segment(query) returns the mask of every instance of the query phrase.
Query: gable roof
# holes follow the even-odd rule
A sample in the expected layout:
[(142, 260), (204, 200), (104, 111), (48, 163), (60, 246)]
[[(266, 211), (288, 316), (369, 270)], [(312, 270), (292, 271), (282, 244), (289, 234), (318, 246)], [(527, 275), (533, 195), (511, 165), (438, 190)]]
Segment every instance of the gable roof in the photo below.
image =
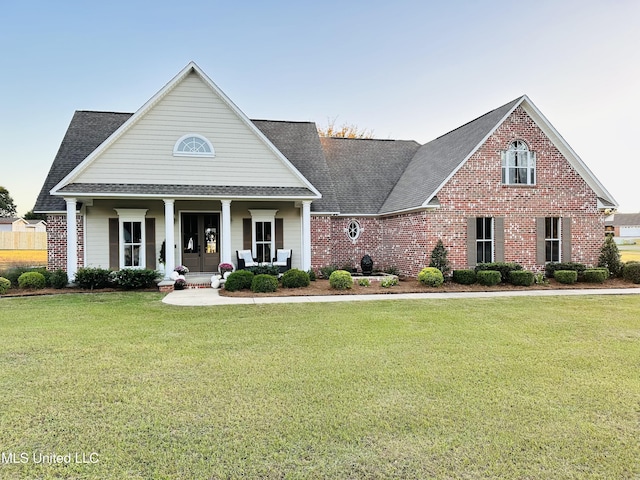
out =
[(425, 144), (418, 150), (382, 207), (379, 213), (388, 213), (422, 207), (426, 205), (446, 182), (464, 163), (498, 126), (513, 110), (520, 99), (516, 99), (469, 122), (432, 141)]
[[(302, 185), (308, 190), (304, 196), (311, 199), (320, 197), (320, 193), (244, 114), (204, 73), (194, 62), (190, 62), (186, 67), (135, 113), (128, 118), (107, 138), (85, 158), (78, 164), (51, 189), (51, 194), (56, 195), (64, 188), (71, 194), (76, 193), (72, 188), (70, 193), (69, 187), (112, 145), (139, 122), (150, 111), (188, 77), (193, 74), (202, 81), (225, 106), (252, 134), (252, 138), (256, 139), (262, 147), (267, 149), (273, 157), (278, 159), (278, 165), (283, 167), (295, 178), (298, 185)], [(90, 179), (87, 183), (93, 183)]]

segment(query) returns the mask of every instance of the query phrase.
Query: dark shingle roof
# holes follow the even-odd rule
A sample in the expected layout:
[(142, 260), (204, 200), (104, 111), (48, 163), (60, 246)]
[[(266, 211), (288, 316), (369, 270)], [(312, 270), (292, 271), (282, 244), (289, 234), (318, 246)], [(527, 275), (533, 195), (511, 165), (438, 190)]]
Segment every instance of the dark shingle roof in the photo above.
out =
[(522, 98), (518, 98), (424, 145), (418, 150), (379, 212), (386, 213), (419, 207), (426, 201), (474, 150), (480, 143), (498, 124), (504, 117)]
[(96, 112), (90, 111), (76, 111), (72, 119), (40, 193), (35, 204), (34, 211), (38, 212), (57, 211), (64, 211), (66, 208), (64, 200), (60, 197), (50, 195), (49, 191), (127, 120), (131, 117), (131, 113)]
[(313, 201), (310, 209), (315, 212), (339, 212), (339, 206), (334, 187), (320, 142), (315, 123), (311, 122), (295, 122), (260, 120), (251, 120), (258, 128), (273, 144), (300, 172), (321, 194), (323, 198)]
[(640, 226), (640, 213), (634, 213), (628, 214), (620, 213), (616, 213), (605, 221), (605, 225), (620, 226)]
[(191, 185), (163, 184), (124, 184), (102, 183), (71, 183), (58, 190), (71, 194), (81, 194), (85, 193), (108, 194), (155, 195), (165, 195), (189, 197), (200, 196), (222, 196), (229, 197), (233, 196), (248, 197), (312, 197), (316, 195), (309, 188), (299, 187), (239, 186)]
[(414, 141), (336, 138), (324, 137), (320, 139), (329, 168), (340, 207), (340, 213), (347, 214), (377, 214), (391, 191), (398, 181), (420, 145)]

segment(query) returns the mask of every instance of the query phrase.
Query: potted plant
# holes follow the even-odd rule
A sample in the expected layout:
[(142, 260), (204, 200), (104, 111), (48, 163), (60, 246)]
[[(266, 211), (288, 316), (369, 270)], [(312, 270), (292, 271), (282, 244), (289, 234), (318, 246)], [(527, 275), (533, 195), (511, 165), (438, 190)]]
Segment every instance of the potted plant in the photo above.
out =
[(233, 264), (224, 262), (226, 263), (223, 263), (219, 264), (218, 270), (224, 279), (226, 273), (230, 272), (229, 273), (234, 271), (234, 267)]

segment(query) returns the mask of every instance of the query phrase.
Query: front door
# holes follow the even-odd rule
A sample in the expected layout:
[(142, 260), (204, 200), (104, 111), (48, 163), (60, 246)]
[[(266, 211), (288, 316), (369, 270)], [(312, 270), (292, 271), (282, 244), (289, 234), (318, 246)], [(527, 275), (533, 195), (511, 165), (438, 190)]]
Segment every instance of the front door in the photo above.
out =
[(218, 270), (218, 266), (220, 262), (219, 242), (220, 222), (218, 213), (182, 213), (182, 264), (188, 268), (190, 272), (214, 272)]

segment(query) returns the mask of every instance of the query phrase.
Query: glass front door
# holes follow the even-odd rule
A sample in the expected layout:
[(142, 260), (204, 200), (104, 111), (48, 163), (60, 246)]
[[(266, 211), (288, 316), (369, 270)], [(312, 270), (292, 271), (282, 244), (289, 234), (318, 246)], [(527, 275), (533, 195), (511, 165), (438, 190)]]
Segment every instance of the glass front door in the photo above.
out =
[(220, 260), (220, 222), (218, 213), (182, 213), (182, 264), (188, 268), (190, 272), (213, 272), (217, 271)]

